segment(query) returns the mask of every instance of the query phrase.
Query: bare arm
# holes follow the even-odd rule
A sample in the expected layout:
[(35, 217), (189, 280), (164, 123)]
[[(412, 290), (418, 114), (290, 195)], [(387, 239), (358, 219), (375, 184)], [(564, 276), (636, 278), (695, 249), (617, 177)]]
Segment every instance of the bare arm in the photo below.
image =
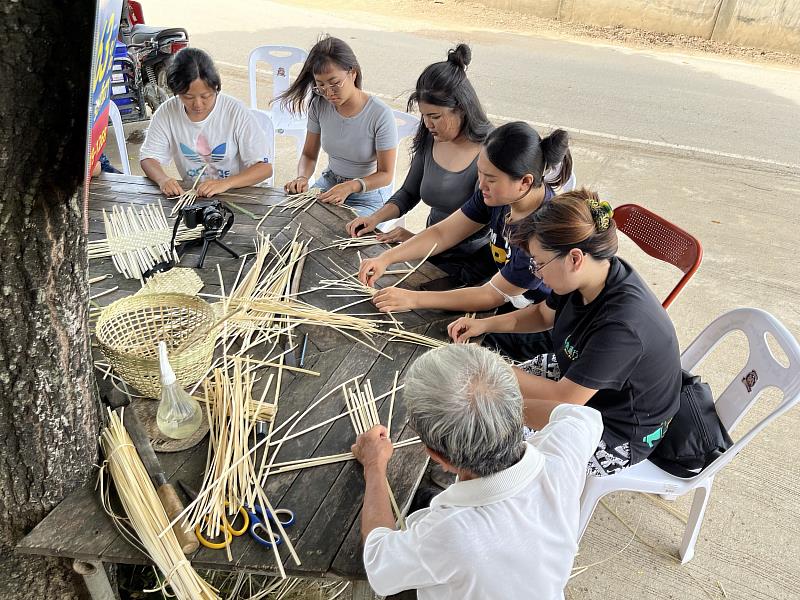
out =
[(364, 542), (371, 531), (379, 527), (395, 529), (395, 521), (392, 511), (387, 480), (387, 466), (393, 452), (393, 446), (387, 435), (389, 431), (384, 427), (379, 425), (358, 436), (356, 442), (351, 448), (358, 461), (364, 466), (365, 492), (361, 520), (362, 539)]
[(153, 158), (147, 158), (140, 161), (140, 165), (146, 176), (158, 185), (162, 192), (167, 196), (177, 196), (183, 193), (183, 189), (177, 181), (177, 180), (167, 174), (164, 170), (159, 161)]
[(478, 319), (467, 317), (461, 317), (448, 326), (448, 333), (453, 341), (463, 343), (474, 337), (488, 333), (531, 333), (545, 331), (552, 329), (554, 323), (555, 311), (548, 307), (544, 301), (515, 311), (483, 319)]
[(289, 193), (299, 193), (307, 191), (310, 177), (313, 176), (321, 147), (321, 137), (319, 133), (307, 132), (303, 150), (300, 157), (297, 171), (298, 177), (287, 183), (283, 188)]
[(501, 274), (497, 273), (492, 277), (491, 282), (479, 287), (463, 288), (445, 291), (420, 291), (391, 287), (380, 290), (373, 296), (373, 302), (381, 312), (391, 312), (412, 309), (423, 309), (428, 308), (455, 311), (483, 311), (498, 307), (505, 302), (505, 298), (497, 289), (509, 296), (515, 296), (523, 293), (525, 289), (517, 287), (507, 281)]
[(444, 220), (428, 228), (399, 245), (384, 252), (377, 257), (366, 260), (361, 264), (358, 277), (364, 283), (372, 286), (390, 264), (424, 258), (435, 244), (434, 256), (454, 246), (479, 230), (484, 226), (472, 220), (465, 216), (462, 211), (458, 210)]
[(555, 406), (566, 403), (578, 405), (585, 405), (595, 394), (597, 390), (585, 387), (573, 382), (566, 377), (562, 377), (559, 381), (553, 381), (546, 378), (528, 373), (519, 368), (515, 367), (514, 372), (518, 380), (523, 397), (524, 415), (524, 421), (527, 426), (536, 429), (541, 429), (547, 424), (550, 414)]

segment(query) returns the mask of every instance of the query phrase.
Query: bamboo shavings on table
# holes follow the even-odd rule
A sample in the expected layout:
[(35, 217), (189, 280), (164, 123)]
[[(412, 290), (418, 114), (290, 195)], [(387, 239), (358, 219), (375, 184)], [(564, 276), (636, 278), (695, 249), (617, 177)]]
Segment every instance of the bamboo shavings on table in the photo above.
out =
[[(100, 443), (106, 458), (100, 473), (100, 485), (104, 508), (125, 538), (132, 542), (129, 526), (140, 543), (136, 544), (154, 563), (164, 577), (163, 587), (169, 586), (178, 600), (210, 600), (219, 598), (215, 589), (201, 578), (185, 557), (172, 529), (168, 524), (169, 520), (152, 484), (149, 476), (120, 418), (116, 413), (109, 410), (109, 422), (100, 435)], [(110, 474), (127, 517), (128, 526), (111, 509), (106, 471)], [(163, 537), (158, 534), (165, 530)]]
[[(110, 215), (103, 209), (103, 216), (106, 238), (102, 240), (90, 241), (88, 245), (88, 255), (90, 259), (110, 257), (117, 271), (127, 278), (143, 280), (142, 274), (159, 263), (177, 259), (171, 246), (173, 228), (169, 223), (160, 203), (145, 206), (137, 212), (132, 204), (125, 208), (114, 206)], [(181, 223), (176, 236), (176, 243), (200, 238), (202, 231), (198, 229), (188, 229)]]

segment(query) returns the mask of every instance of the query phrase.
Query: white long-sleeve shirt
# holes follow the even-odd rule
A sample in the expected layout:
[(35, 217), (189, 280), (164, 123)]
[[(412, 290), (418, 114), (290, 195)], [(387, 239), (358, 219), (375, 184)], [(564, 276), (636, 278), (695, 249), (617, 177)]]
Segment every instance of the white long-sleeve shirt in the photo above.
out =
[(455, 483), (433, 499), (430, 508), (418, 511), (408, 516), (406, 532), (377, 527), (368, 535), (364, 549), (364, 561), (370, 585), (380, 595), (393, 594), (406, 589), (416, 589), (419, 600), (562, 599), (578, 545), (579, 503), (586, 475), (586, 465), (597, 446), (603, 429), (600, 413), (588, 407), (565, 404), (554, 408), (548, 425), (528, 440), (523, 457), (517, 464), (491, 476)]

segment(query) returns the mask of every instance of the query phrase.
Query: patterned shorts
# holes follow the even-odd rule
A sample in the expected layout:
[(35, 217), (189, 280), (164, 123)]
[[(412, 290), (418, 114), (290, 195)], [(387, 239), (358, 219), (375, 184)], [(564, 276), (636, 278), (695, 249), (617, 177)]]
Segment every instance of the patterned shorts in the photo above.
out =
[[(597, 449), (587, 465), (587, 474), (594, 476), (608, 476), (630, 466), (630, 448), (627, 442), (619, 446), (609, 447), (602, 438)], [(530, 374), (544, 377), (549, 380), (558, 381), (561, 375), (555, 354), (542, 354), (517, 366)], [(526, 440), (536, 431), (523, 426), (523, 435)]]

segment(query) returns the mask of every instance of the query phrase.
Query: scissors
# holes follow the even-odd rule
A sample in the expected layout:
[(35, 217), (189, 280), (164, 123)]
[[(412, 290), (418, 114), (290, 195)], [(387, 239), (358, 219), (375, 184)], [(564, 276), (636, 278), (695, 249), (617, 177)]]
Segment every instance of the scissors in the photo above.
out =
[(275, 527), (273, 527), (271, 535), (266, 521), (279, 524), (284, 528), (288, 527), (294, 524), (295, 520), (295, 515), (291, 510), (280, 508), (269, 511), (257, 504), (248, 511), (250, 522), (249, 532), (251, 537), (258, 543), (265, 546), (276, 546), (282, 543), (282, 538), (274, 531)]
[[(277, 509), (273, 512), (265, 511), (260, 505), (253, 507), (240, 507), (232, 522), (225, 516), (220, 528), (223, 533), (223, 541), (218, 542), (208, 539), (203, 535), (201, 525), (208, 523), (207, 519), (195, 527), (195, 533), (200, 543), (204, 546), (211, 549), (224, 549), (232, 543), (234, 537), (239, 537), (247, 533), (258, 543), (265, 546), (276, 546), (282, 542), (281, 537), (274, 531), (270, 537), (270, 530), (266, 524), (266, 520), (279, 523), (284, 528), (292, 525), (296, 519), (294, 513), (288, 509)], [(183, 481), (177, 480), (178, 484), (191, 501), (197, 497), (197, 492)], [(242, 519), (242, 525), (237, 528), (233, 528), (240, 515)], [(229, 508), (229, 503), (225, 502), (225, 507)]]
[[(223, 536), (223, 541), (216, 541), (209, 539), (203, 535), (202, 527), (209, 524), (209, 520), (207, 516), (201, 524), (196, 525), (195, 532), (199, 542), (204, 546), (211, 549), (224, 549), (232, 543), (234, 537), (239, 537), (247, 533), (250, 527), (250, 514), (244, 507), (240, 507), (233, 519), (230, 521), (227, 515), (222, 517), (222, 522), (219, 528)], [(197, 493), (194, 489), (188, 486), (185, 482), (178, 480), (178, 484), (191, 501), (197, 498)], [(239, 519), (240, 516), (242, 519), (242, 525), (234, 528), (234, 525)], [(225, 504), (226, 509), (230, 507), (227, 501)]]

